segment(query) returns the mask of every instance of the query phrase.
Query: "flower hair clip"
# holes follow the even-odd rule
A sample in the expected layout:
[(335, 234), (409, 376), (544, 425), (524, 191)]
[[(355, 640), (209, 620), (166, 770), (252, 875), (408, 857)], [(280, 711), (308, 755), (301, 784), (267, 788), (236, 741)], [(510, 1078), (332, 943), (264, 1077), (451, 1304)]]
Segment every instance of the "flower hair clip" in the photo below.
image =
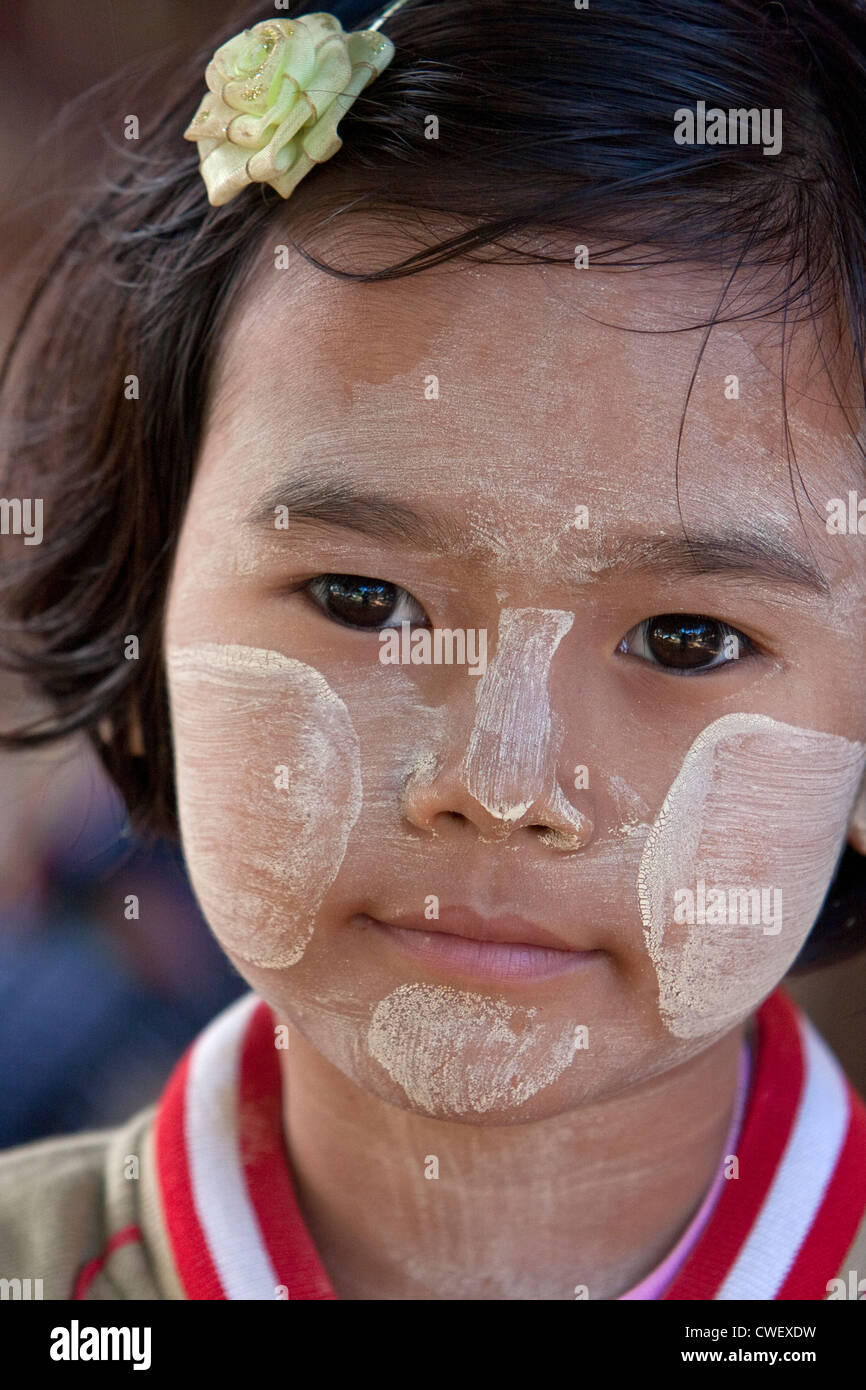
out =
[(370, 28), (346, 33), (336, 15), (315, 12), (296, 19), (274, 19), (261, 22), (233, 37), (216, 51), (204, 74), (208, 90), (183, 137), (198, 144), (201, 174), (212, 206), (224, 205), (251, 182), (268, 183), (285, 199), (312, 168), (332, 157), (343, 144), (335, 127), (361, 91), (390, 64), (396, 49), (390, 39), (378, 32), (378, 26), (406, 1), (396, 0)]

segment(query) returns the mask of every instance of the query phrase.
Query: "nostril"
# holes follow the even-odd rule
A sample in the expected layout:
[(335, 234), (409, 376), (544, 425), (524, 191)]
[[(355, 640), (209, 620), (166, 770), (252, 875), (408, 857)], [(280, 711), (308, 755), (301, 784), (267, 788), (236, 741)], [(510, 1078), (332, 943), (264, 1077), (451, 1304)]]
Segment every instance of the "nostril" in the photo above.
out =
[(549, 827), (532, 827), (543, 832), (539, 836), (539, 841), (547, 847), (560, 851), (571, 851), (583, 849), (589, 841), (592, 835), (592, 823), (585, 820), (580, 827), (557, 829)]

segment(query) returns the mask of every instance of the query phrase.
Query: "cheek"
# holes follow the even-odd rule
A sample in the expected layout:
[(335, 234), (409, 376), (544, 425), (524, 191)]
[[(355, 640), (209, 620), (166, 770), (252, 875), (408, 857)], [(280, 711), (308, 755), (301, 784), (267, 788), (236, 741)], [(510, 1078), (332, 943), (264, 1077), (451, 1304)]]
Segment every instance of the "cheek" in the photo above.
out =
[(180, 825), (186, 861), (199, 904), (217, 938), (228, 951), (253, 965), (276, 968), (295, 965), (304, 953), (323, 899), (341, 867), (350, 831), (360, 815), (362, 797), (358, 740), (345, 705), (314, 668), (274, 651), (206, 643), (168, 649), (167, 664)]
[(840, 853), (864, 764), (864, 746), (836, 736), (799, 729), (758, 714), (731, 714), (711, 723), (692, 745), (646, 840), (639, 871), (638, 890), (647, 946), (658, 976), (660, 1013), (669, 1031), (680, 1038), (693, 1038), (724, 1031), (751, 1012), (777, 984), (798, 953), (816, 919)]

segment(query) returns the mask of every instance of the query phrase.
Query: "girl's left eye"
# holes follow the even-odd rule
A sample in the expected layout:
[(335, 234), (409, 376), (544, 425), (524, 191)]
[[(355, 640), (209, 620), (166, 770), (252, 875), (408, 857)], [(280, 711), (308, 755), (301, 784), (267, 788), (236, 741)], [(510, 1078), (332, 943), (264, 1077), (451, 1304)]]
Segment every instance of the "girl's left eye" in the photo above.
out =
[(404, 621), (423, 626), (428, 624), (428, 619), (420, 605), (407, 591), (383, 580), (353, 575), (326, 574), (310, 580), (304, 587), (318, 607), (330, 618), (339, 623), (359, 629), (370, 630), (398, 626)]
[(746, 635), (722, 621), (701, 615), (685, 614), (664, 614), (644, 620), (632, 629), (621, 641), (618, 650), (641, 658), (658, 667), (681, 674), (705, 672), (754, 655), (754, 645)]

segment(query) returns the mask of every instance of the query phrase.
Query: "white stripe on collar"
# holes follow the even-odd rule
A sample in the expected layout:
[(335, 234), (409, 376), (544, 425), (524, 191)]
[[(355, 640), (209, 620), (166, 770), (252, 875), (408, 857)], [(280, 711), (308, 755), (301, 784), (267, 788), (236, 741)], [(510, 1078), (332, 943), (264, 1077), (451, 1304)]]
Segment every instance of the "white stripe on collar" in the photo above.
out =
[(842, 1151), (849, 1121), (849, 1105), (845, 1078), (840, 1065), (804, 1014), (797, 1014), (805, 1075), (793, 1129), (760, 1211), (739, 1254), (716, 1296), (717, 1300), (773, 1300), (780, 1289), (814, 1221)]
[(237, 1101), (240, 1090), (240, 1056), (245, 1032), (260, 1000), (252, 993), (242, 997), (220, 1015), (200, 1034), (193, 1047), (185, 1098), (185, 1132), (188, 1167), (197, 1216), (225, 1294), (228, 1300), (273, 1300), (280, 1283), (265, 1246), (248, 1191), (238, 1145)]

